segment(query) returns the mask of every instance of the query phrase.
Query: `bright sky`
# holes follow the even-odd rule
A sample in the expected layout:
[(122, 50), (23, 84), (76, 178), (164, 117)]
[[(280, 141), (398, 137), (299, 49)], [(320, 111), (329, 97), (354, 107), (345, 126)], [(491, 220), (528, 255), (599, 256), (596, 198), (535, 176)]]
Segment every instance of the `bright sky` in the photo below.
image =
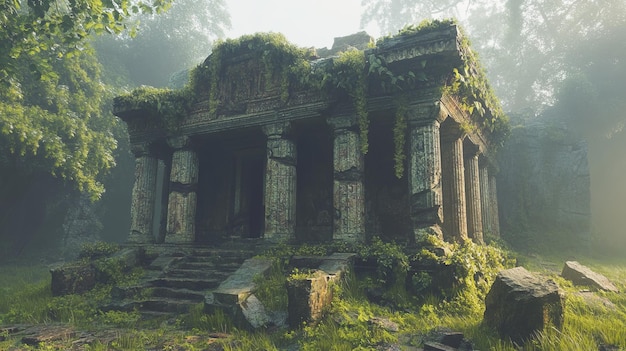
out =
[[(302, 47), (331, 47), (334, 37), (344, 36), (360, 31), (361, 0), (311, 0), (307, 1), (297, 0), (227, 0), (228, 5), (231, 16), (232, 28), (227, 34), (227, 38), (234, 38), (247, 34), (253, 34), (259, 32), (276, 32), (283, 33), (290, 42)], [(377, 33), (373, 33), (371, 29), (367, 29), (370, 35), (377, 37)]]

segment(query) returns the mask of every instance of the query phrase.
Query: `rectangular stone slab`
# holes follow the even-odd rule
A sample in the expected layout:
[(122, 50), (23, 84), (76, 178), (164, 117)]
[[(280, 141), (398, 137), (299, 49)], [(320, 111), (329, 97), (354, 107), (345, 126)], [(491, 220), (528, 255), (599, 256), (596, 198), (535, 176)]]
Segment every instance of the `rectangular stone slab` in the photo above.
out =
[(228, 305), (231, 305), (241, 303), (255, 290), (256, 286), (254, 282), (254, 278), (259, 275), (263, 275), (267, 273), (271, 267), (271, 263), (268, 259), (260, 258), (252, 258), (245, 261), (240, 268), (223, 282), (220, 285), (213, 293), (216, 302)]

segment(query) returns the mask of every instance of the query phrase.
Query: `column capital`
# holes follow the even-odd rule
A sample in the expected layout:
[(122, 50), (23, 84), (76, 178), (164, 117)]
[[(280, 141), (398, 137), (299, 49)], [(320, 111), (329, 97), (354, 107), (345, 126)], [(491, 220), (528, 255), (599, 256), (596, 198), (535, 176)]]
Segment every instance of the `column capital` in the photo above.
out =
[(269, 138), (278, 138), (288, 136), (291, 131), (291, 126), (292, 128), (291, 122), (285, 121), (283, 122), (277, 122), (272, 124), (264, 125), (262, 128), (264, 134)]
[(191, 138), (188, 136), (183, 136), (185, 135), (181, 136), (171, 137), (167, 138), (167, 143), (171, 148), (176, 149), (182, 149), (189, 148), (191, 145)]
[(335, 130), (344, 130), (351, 129), (356, 127), (358, 123), (357, 119), (357, 115), (342, 115), (338, 116), (333, 116), (326, 119), (327, 124), (331, 126)]
[(130, 145), (130, 149), (132, 153), (133, 153), (135, 157), (148, 156), (152, 156), (151, 143), (147, 142), (143, 142), (141, 143), (134, 143)]
[(464, 154), (465, 158), (469, 159), (472, 158), (477, 158), (477, 160), (481, 154), (482, 156), (482, 152), (479, 146), (472, 143), (466, 142), (464, 146)]
[(414, 104), (409, 105), (408, 109), (407, 118), (409, 125), (414, 126), (420, 126), (431, 125), (436, 123), (438, 127), (440, 123), (441, 123), (446, 119), (447, 115), (440, 107), (439, 101), (434, 102), (430, 102), (426, 103)]

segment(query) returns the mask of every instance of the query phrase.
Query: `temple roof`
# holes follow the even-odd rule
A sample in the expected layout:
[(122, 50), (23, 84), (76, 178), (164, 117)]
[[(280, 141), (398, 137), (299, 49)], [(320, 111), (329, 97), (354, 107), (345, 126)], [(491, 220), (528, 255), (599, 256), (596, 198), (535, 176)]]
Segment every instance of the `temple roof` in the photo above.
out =
[(199, 135), (266, 124), (282, 120), (288, 121), (342, 115), (355, 114), (365, 118), (369, 115), (383, 115), (400, 108), (420, 104), (447, 104), (446, 109), (460, 115), (459, 123), (474, 131), (475, 138), (498, 143), (499, 134), (507, 134), (506, 118), (461, 30), (454, 21), (432, 21), (419, 26), (407, 27), (395, 36), (382, 38), (375, 42), (364, 32), (336, 39), (332, 49), (310, 49), (300, 48), (288, 43), (282, 35), (262, 33), (225, 41), (217, 45), (209, 57), (191, 72), (189, 84), (182, 90), (165, 90), (144, 87), (114, 99), (114, 113), (128, 123), (131, 141), (151, 140), (172, 135)]

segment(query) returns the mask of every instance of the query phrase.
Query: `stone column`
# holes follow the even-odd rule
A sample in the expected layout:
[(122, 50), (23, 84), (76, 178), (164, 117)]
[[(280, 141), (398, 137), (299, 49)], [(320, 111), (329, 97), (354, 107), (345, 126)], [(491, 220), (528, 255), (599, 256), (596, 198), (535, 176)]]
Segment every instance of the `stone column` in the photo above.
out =
[(165, 240), (166, 243), (193, 243), (195, 240), (195, 223), (197, 199), (198, 167), (198, 160), (197, 153), (191, 149), (189, 137), (178, 137), (167, 140), (169, 144), (174, 150), (172, 157), (170, 179), (170, 189), (168, 201), (167, 226)]
[(291, 127), (289, 122), (281, 122), (275, 124), (264, 126), (263, 130), (267, 137), (267, 161), (266, 165), (264, 201), (265, 207), (265, 226), (264, 237), (269, 240), (276, 241), (289, 241), (295, 239), (296, 209), (296, 185), (297, 179), (296, 174), (297, 152), (295, 143), (287, 137)]
[(364, 166), (364, 159), (360, 149), (360, 138), (358, 130), (355, 126), (356, 122), (355, 116), (340, 116), (327, 119), (334, 131), (333, 156), (333, 200), (334, 210), (333, 239), (349, 242), (359, 242), (365, 240), (365, 208), (363, 178)]
[(490, 173), (489, 178), (490, 205), (491, 211), (491, 226), (492, 234), (497, 237), (500, 237), (499, 215), (498, 206), (496, 179), (494, 175)]
[(409, 121), (408, 183), (410, 198), (410, 213), (416, 242), (423, 234), (433, 234), (443, 239), (441, 227), (443, 220), (443, 214), (441, 181), (442, 171), (441, 167), (440, 124), (437, 120), (429, 121)]
[(482, 156), (479, 160), (479, 174), (480, 188), (481, 200), (480, 198), (481, 206), (481, 211), (483, 227), (483, 235), (492, 234), (491, 223), (491, 215), (490, 200), (491, 202), (489, 187), (489, 174), (487, 162)]
[(148, 144), (132, 145), (132, 150), (135, 156), (135, 180), (132, 192), (131, 217), (131, 227), (128, 242), (135, 243), (150, 243), (154, 242), (153, 226), (154, 211), (155, 213), (157, 166), (158, 162), (157, 158), (150, 154)]
[(481, 205), (481, 198), (479, 174), (478, 154), (478, 150), (472, 151), (465, 160), (465, 179), (466, 183), (467, 213), (468, 235), (475, 243), (483, 243), (483, 227)]
[(442, 140), (442, 162), (443, 178), (444, 182), (443, 186), (444, 224), (444, 238), (449, 241), (463, 241), (468, 239), (467, 230), (466, 203), (464, 172), (463, 145), (463, 138), (458, 136), (450, 136)]

